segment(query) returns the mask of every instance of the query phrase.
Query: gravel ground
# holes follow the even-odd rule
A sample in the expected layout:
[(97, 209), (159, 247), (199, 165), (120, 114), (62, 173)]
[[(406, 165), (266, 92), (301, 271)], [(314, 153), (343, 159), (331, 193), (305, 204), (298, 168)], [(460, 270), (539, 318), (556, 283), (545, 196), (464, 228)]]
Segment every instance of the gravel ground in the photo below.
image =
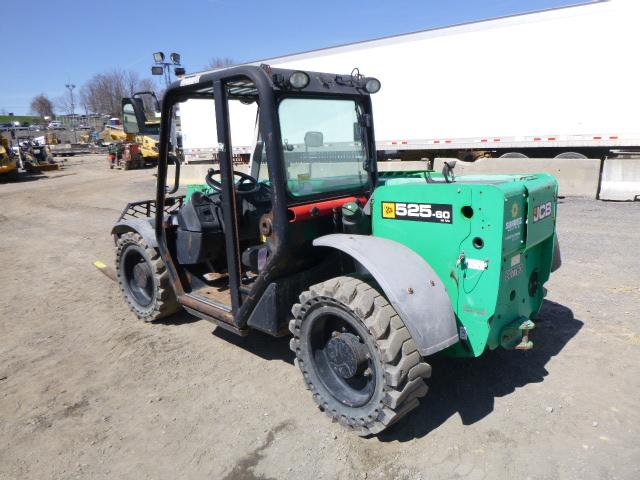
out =
[(257, 334), (241, 339), (183, 313), (156, 324), (138, 323), (125, 306), (116, 285), (92, 267), (95, 258), (113, 262), (113, 244), (108, 230), (127, 201), (153, 197), (154, 181), (151, 170), (125, 171), (107, 169), (104, 157), (70, 157), (64, 170), (0, 185), (0, 360), (0, 478), (76, 478), (357, 479), (507, 478), (536, 479), (640, 479), (640, 333), (638, 322), (640, 279), (635, 251), (640, 243), (640, 204), (599, 202), (574, 198), (563, 200), (559, 208), (559, 228), (564, 264), (547, 285), (549, 292), (534, 335), (535, 347), (531, 352), (495, 351), (474, 360), (431, 359), (434, 369), (429, 391), (418, 410), (378, 438), (363, 439), (347, 434), (317, 410), (292, 362), (287, 339), (273, 339)]

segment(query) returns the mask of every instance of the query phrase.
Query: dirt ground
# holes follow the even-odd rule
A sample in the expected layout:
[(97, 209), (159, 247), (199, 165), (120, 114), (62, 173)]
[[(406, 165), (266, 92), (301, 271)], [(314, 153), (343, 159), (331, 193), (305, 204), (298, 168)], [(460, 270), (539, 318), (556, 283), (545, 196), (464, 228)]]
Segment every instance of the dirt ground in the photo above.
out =
[(138, 323), (122, 301), (117, 286), (91, 265), (98, 258), (113, 263), (113, 243), (108, 231), (127, 201), (153, 197), (155, 179), (151, 170), (127, 171), (108, 170), (104, 157), (70, 157), (65, 170), (0, 186), (0, 479), (80, 478), (165, 479), (186, 478), (233, 479), (523, 479), (640, 479), (640, 355), (640, 278), (637, 251), (640, 241), (640, 204), (564, 199), (559, 208), (559, 228), (564, 264), (547, 285), (549, 293), (534, 334), (535, 347), (531, 352), (495, 351), (474, 360), (431, 359), (434, 369), (429, 392), (417, 411), (379, 437), (364, 439), (348, 434), (318, 411), (292, 362), (287, 339), (276, 340), (257, 334), (241, 339), (184, 313), (157, 324)]

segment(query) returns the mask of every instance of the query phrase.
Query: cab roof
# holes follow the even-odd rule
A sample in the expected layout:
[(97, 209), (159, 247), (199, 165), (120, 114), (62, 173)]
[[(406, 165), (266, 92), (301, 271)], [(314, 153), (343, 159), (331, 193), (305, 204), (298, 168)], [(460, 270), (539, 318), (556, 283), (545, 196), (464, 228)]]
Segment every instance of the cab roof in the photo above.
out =
[[(194, 91), (198, 94), (211, 95), (214, 82), (222, 80), (226, 83), (228, 98), (251, 101), (258, 96), (258, 85), (260, 84), (277, 92), (287, 92), (321, 94), (331, 94), (357, 96), (370, 96), (365, 87), (367, 78), (359, 74), (355, 68), (351, 74), (340, 74), (276, 68), (263, 64), (259, 66), (251, 65), (245, 65), (196, 74), (187, 75), (180, 80), (173, 83), (169, 89)], [(289, 83), (289, 79), (293, 73), (302, 71), (309, 76), (309, 84), (303, 88), (295, 88)]]

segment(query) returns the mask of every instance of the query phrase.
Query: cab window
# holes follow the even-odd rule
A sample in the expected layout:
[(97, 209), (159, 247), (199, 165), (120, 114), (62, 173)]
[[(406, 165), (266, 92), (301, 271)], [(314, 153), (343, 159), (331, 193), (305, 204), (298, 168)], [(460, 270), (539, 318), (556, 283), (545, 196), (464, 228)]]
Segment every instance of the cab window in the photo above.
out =
[(291, 196), (300, 197), (347, 190), (361, 190), (368, 182), (368, 174), (364, 167), (366, 156), (366, 150), (359, 126), (360, 106), (355, 100), (330, 99), (286, 98), (279, 103), (279, 115), (283, 154), (287, 176), (287, 186)]

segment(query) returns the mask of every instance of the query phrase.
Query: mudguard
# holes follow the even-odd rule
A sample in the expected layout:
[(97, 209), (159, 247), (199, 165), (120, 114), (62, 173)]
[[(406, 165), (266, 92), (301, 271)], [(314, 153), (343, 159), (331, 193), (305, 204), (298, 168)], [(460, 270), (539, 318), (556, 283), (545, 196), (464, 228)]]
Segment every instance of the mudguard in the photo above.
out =
[(315, 239), (313, 245), (318, 246), (335, 248), (349, 255), (372, 275), (408, 329), (421, 355), (426, 356), (437, 352), (459, 341), (456, 320), (446, 288), (432, 267), (419, 255), (407, 247), (393, 240), (364, 235), (332, 234)]
[(154, 226), (153, 223), (156, 219), (152, 218), (134, 218), (132, 219), (121, 220), (115, 224), (111, 231), (112, 235), (116, 238), (121, 235), (128, 232), (135, 232), (141, 235), (149, 247), (157, 248), (157, 244)]

